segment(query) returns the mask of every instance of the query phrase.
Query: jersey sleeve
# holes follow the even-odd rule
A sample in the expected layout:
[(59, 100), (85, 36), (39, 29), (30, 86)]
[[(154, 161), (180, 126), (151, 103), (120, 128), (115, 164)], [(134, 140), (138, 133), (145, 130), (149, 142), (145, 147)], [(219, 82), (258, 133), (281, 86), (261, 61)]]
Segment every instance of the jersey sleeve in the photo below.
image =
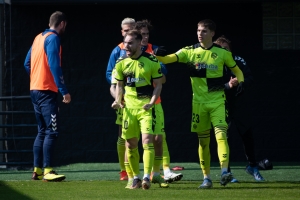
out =
[(178, 60), (178, 62), (183, 63), (187, 63), (188, 61), (188, 49), (191, 47), (185, 47), (181, 49), (174, 54), (177, 56)]
[(152, 70), (153, 68), (152, 73), (152, 77), (153, 79), (160, 78), (162, 77), (162, 73), (161, 66), (159, 62), (155, 62), (153, 67)]
[(116, 64), (114, 72), (114, 78), (116, 82), (119, 81), (123, 81), (124, 79), (123, 73), (122, 70), (122, 62), (121, 64), (120, 62)]
[(225, 59), (225, 65), (230, 68), (232, 68), (236, 66), (236, 64), (235, 60), (234, 60), (231, 52), (227, 51), (226, 50), (224, 57), (225, 55), (224, 61)]
[(115, 67), (112, 71), (111, 78), (111, 85), (116, 85), (117, 81), (115, 78), (116, 74), (116, 69)]
[(30, 48), (25, 59), (24, 64), (25, 69), (28, 74), (29, 75), (30, 75), (31, 65), (30, 67), (31, 59), (31, 48)]
[(68, 94), (68, 91), (65, 84), (62, 71), (60, 64), (61, 64), (60, 51), (60, 41), (59, 37), (55, 34), (52, 34), (48, 36), (45, 41), (45, 51), (47, 55), (48, 63), (50, 67), (50, 70), (53, 76), (55, 83), (59, 90), (62, 95)]
[(112, 72), (116, 64), (116, 62), (120, 56), (120, 54), (121, 50), (119, 46), (115, 47), (111, 53), (107, 67), (106, 74), (106, 78), (107, 82), (111, 84), (111, 78)]
[(161, 62), (160, 63), (162, 73), (166, 76), (167, 72), (167, 70), (166, 65)]
[(253, 85), (254, 81), (252, 73), (250, 69), (246, 63), (246, 61), (242, 58), (238, 56), (234, 56), (236, 57), (234, 58), (237, 64), (243, 73), (244, 77), (244, 87), (247, 88), (251, 87)]

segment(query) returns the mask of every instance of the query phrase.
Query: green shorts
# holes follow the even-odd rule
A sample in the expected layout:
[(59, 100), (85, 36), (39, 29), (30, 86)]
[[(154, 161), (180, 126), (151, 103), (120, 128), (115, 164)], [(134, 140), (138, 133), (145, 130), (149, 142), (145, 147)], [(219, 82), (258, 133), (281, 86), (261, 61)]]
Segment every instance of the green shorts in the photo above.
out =
[(118, 125), (122, 125), (123, 115), (123, 108), (120, 108), (116, 110), (116, 122), (114, 122)]
[(164, 112), (161, 103), (157, 104), (155, 104), (154, 107), (152, 115), (153, 115), (153, 131), (155, 135), (161, 135), (165, 136), (164, 123)]
[(122, 134), (122, 138), (126, 140), (126, 139), (137, 138), (139, 139), (141, 133), (152, 134), (153, 134), (152, 125), (152, 108), (147, 111), (143, 109), (134, 109), (126, 108), (126, 106), (123, 110), (123, 115)]
[(219, 101), (221, 102), (203, 103), (193, 103), (192, 110), (191, 132), (203, 132), (203, 131), (211, 129), (211, 125), (212, 123), (213, 127), (220, 125), (221, 126), (228, 126), (226, 119), (227, 119), (226, 113), (225, 101)]

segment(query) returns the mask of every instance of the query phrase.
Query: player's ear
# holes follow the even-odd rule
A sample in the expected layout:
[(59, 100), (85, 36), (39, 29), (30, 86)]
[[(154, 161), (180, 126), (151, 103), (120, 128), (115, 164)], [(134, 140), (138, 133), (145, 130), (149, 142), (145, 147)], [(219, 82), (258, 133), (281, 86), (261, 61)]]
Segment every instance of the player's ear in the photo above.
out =
[(211, 32), (212, 36), (213, 38), (215, 34), (215, 31), (213, 31)]

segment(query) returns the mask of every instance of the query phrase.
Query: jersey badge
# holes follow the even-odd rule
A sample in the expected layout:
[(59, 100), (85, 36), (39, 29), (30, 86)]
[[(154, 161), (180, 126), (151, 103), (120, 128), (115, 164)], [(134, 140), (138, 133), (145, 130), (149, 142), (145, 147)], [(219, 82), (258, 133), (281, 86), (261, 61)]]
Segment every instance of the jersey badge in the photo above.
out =
[(144, 63), (143, 62), (139, 62), (138, 64), (139, 68), (143, 68), (144, 67)]
[(214, 60), (215, 59), (219, 56), (215, 53), (212, 53), (211, 56)]

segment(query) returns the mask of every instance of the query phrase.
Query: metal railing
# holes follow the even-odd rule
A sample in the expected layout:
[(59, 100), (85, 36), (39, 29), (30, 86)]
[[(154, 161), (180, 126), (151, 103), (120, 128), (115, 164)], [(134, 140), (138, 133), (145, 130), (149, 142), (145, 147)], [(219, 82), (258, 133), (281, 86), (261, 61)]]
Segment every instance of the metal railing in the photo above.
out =
[[(0, 128), (6, 129), (9, 128), (11, 129), (13, 133), (14, 133), (13, 129), (16, 128), (37, 127), (37, 124), (18, 123), (14, 124), (13, 119), (11, 124), (3, 124), (3, 122), (0, 122)], [(10, 134), (11, 136), (0, 137), (0, 141), (5, 141), (3, 142), (11, 141), (30, 140), (34, 140), (35, 138), (36, 137), (26, 136), (15, 136), (15, 134)], [(18, 156), (21, 158), (17, 158), (15, 155), (14, 160), (21, 160), (21, 161), (7, 161), (10, 159), (8, 159), (4, 162), (0, 162), (0, 165), (17, 165), (21, 166), (26, 165), (32, 165), (33, 161), (23, 161), (22, 160), (22, 156)], [(16, 145), (14, 149), (7, 149), (7, 145), (5, 149), (0, 149), (0, 153), (4, 154), (6, 158), (7, 158), (9, 153), (18, 153), (16, 154), (23, 153), (32, 153), (33, 151), (32, 149), (28, 150), (29, 149), (18, 149), (17, 150)], [(7, 111), (0, 111), (0, 115), (4, 115), (9, 116), (27, 114), (34, 114), (34, 111), (9, 111), (5, 110)], [(17, 100), (26, 100), (30, 99), (30, 96), (4, 96), (0, 97), (0, 101), (12, 101), (10, 102)]]

